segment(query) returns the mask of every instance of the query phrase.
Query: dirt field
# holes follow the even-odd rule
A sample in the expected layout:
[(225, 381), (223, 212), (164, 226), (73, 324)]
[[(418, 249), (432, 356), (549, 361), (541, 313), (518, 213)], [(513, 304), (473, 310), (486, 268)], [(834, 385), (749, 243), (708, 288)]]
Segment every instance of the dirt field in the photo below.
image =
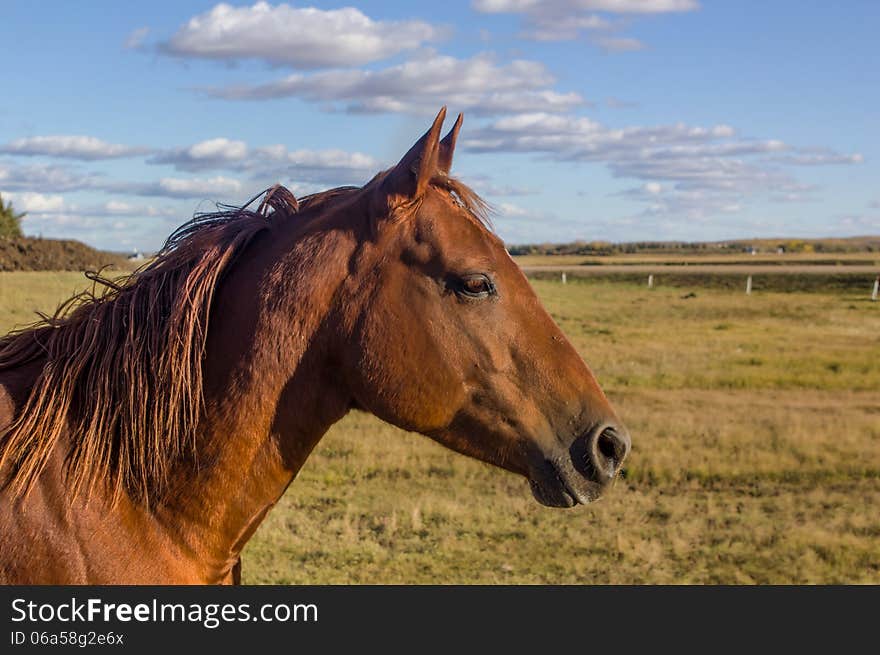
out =
[[(680, 287), (647, 287), (606, 278), (577, 278), (564, 285), (555, 280), (534, 281), (540, 297), (592, 367), (633, 434), (634, 449), (624, 477), (600, 503), (571, 510), (552, 510), (536, 504), (522, 479), (452, 453), (420, 436), (405, 433), (364, 414), (352, 414), (331, 430), (244, 552), (244, 581), (252, 583), (712, 583), (880, 583), (880, 302), (872, 303), (866, 292), (845, 290), (777, 293), (757, 290), (748, 298), (739, 290), (700, 286), (687, 293)], [(34, 309), (50, 310), (83, 281), (75, 274), (0, 273), (0, 331), (30, 320)]]

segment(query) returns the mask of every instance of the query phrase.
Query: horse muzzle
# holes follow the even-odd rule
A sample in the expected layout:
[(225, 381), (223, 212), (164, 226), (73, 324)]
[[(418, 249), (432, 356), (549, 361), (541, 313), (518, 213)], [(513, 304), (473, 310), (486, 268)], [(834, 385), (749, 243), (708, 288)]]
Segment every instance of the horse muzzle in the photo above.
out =
[(572, 507), (578, 504), (587, 504), (598, 499), (615, 479), (631, 449), (631, 439), (626, 429), (618, 424), (604, 423), (593, 427), (573, 440), (567, 449), (561, 448), (550, 456), (545, 456), (530, 469), (529, 482), (534, 497), (542, 504), (553, 507)]

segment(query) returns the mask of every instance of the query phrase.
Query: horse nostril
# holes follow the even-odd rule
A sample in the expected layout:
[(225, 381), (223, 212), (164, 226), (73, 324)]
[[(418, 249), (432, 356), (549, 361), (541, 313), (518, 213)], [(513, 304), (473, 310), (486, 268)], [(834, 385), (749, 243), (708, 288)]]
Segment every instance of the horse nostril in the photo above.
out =
[(603, 429), (596, 439), (596, 455), (597, 463), (613, 477), (621, 465), (628, 453), (629, 447), (629, 440), (627, 435), (621, 433), (615, 428), (610, 426)]
[(630, 450), (630, 438), (625, 428), (605, 424), (595, 427), (573, 441), (569, 447), (569, 451), (574, 468), (589, 480), (603, 485), (609, 483), (620, 470), (622, 465)]
[(608, 428), (599, 435), (597, 446), (602, 455), (609, 459), (619, 459), (619, 456), (617, 443), (608, 432), (613, 432), (613, 429)]

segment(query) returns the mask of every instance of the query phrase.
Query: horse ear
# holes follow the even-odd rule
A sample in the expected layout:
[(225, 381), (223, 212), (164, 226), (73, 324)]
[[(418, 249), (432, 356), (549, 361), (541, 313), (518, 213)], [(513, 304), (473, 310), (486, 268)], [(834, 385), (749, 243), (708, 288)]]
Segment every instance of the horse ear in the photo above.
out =
[(455, 123), (450, 131), (441, 141), (439, 145), (438, 158), (438, 168), (440, 172), (448, 175), (451, 169), (454, 151), (459, 132), (463, 121), (463, 114), (459, 113)]
[(388, 173), (383, 182), (383, 190), (389, 194), (397, 194), (412, 198), (420, 197), (429, 185), (431, 179), (438, 170), (438, 161), (440, 133), (446, 113), (445, 105), (437, 115), (431, 127), (410, 149), (393, 169)]

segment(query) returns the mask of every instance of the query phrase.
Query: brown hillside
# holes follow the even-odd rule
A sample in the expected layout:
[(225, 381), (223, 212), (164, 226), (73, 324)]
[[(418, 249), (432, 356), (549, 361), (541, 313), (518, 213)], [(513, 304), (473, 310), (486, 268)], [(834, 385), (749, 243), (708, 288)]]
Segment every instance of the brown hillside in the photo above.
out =
[(0, 239), (0, 271), (37, 271), (41, 270), (62, 271), (71, 271), (94, 270), (107, 266), (115, 268), (130, 268), (126, 258), (122, 255), (96, 250), (78, 241), (30, 238)]

